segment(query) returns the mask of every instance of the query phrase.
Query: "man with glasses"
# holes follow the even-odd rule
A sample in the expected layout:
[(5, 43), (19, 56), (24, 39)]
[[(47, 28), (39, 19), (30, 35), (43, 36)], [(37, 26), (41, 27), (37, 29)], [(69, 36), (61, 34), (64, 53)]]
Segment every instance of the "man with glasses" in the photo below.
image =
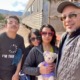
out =
[(61, 16), (61, 20), (63, 23), (63, 25), (66, 30), (66, 32), (63, 36), (60, 43), (59, 55), (58, 59), (57, 68), (57, 80), (80, 80), (80, 74), (79, 76), (80, 72), (80, 3), (76, 2), (73, 3), (68, 1), (65, 1), (63, 2), (59, 5), (57, 9), (59, 13), (63, 14)]

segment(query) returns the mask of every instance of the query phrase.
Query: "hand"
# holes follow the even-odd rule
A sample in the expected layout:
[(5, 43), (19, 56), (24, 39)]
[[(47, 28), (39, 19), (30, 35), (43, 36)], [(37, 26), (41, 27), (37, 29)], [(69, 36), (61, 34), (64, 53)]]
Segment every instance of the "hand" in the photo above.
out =
[(12, 76), (12, 80), (19, 80), (19, 74), (15, 74)]
[(55, 64), (53, 63), (54, 64), (49, 64), (49, 66), (47, 66), (41, 65), (39, 71), (40, 69), (40, 74), (48, 74), (53, 71), (55, 70)]

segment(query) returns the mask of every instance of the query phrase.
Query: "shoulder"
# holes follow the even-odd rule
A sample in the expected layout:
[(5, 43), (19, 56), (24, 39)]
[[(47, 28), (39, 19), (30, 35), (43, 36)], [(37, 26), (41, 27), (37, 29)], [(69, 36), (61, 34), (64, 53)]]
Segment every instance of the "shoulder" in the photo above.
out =
[(6, 36), (6, 33), (2, 33), (1, 35), (0, 33), (0, 41), (4, 41)]
[(40, 49), (42, 48), (42, 44), (38, 45), (40, 46), (35, 46), (31, 49), (35, 50)]
[(29, 51), (33, 53), (33, 52), (36, 53), (41, 53), (42, 54), (43, 53), (42, 46), (43, 45), (39, 45), (39, 46), (34, 47)]
[(25, 48), (26, 51), (30, 51), (33, 47), (30, 45)]
[(80, 35), (76, 37), (77, 39), (77, 43), (79, 43), (80, 45)]
[(60, 49), (56, 46), (54, 46), (56, 50)]
[(62, 39), (66, 37), (68, 33), (66, 32), (65, 32), (61, 35), (61, 39)]
[(34, 47), (30, 50), (33, 51), (37, 51), (37, 48), (39, 47)]
[(59, 48), (57, 46), (53, 46), (53, 48), (54, 52), (58, 54), (59, 52)]
[(22, 36), (18, 34), (17, 33), (16, 38), (17, 40), (21, 42), (24, 42), (24, 40)]
[(6, 34), (5, 32), (0, 34), (0, 38), (2, 38), (7, 35)]
[(66, 32), (64, 32), (61, 36), (61, 38), (59, 46), (64, 42), (68, 33)]
[(23, 38), (21, 35), (17, 34), (16, 37), (20, 39), (24, 39)]

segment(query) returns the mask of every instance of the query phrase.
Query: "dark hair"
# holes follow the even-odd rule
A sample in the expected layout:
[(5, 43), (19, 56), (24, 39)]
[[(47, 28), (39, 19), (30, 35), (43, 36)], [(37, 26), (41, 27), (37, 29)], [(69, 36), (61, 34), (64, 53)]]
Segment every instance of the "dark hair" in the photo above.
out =
[(20, 23), (19, 18), (16, 16), (8, 16), (7, 18), (6, 16), (5, 23), (7, 23), (7, 20), (11, 18), (13, 18), (17, 20), (18, 22), (19, 23)]
[(41, 32), (37, 29), (31, 29), (31, 30), (28, 36), (28, 41), (31, 45), (31, 39), (30, 41), (31, 35), (32, 33), (36, 35), (37, 36), (41, 36), (40, 33)]
[[(50, 43), (51, 45), (55, 45), (56, 43), (56, 34), (55, 30), (52, 25), (48, 24), (47, 25), (43, 25), (40, 29), (40, 32), (42, 32), (43, 28), (46, 28), (44, 27), (51, 29), (52, 32), (53, 30), (54, 34), (54, 35), (51, 42)], [(42, 40), (41, 41), (42, 43)]]

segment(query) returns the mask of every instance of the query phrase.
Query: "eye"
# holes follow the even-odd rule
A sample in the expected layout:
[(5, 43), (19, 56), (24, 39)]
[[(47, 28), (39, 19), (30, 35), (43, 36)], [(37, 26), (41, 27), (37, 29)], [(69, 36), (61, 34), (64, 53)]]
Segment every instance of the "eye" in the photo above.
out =
[(76, 17), (78, 15), (76, 14), (71, 14), (70, 13), (69, 18)]
[(61, 22), (62, 21), (66, 19), (66, 16), (61, 16), (63, 17), (60, 17)]

